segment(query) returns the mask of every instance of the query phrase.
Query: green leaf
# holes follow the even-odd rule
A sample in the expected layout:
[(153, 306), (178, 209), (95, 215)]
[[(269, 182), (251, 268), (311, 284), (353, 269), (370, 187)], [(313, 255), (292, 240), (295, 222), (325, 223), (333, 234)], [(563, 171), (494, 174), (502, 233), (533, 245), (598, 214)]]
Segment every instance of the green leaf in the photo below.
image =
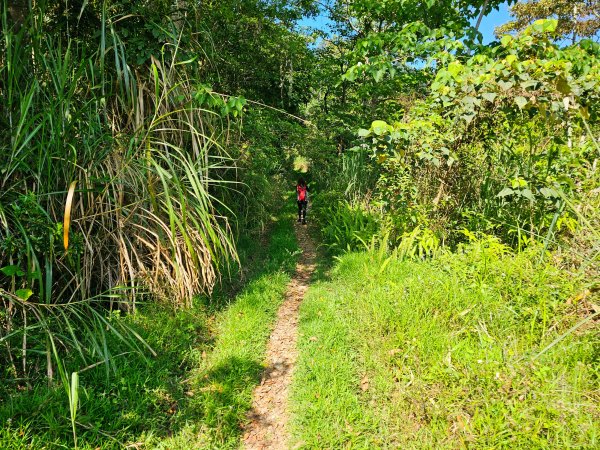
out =
[(584, 120), (589, 120), (590, 116), (589, 110), (588, 107), (583, 107), (583, 106), (579, 108), (579, 110), (581, 115)]
[(556, 83), (556, 89), (561, 93), (565, 95), (569, 95), (572, 91), (571, 87), (566, 79), (562, 76), (561, 76), (557, 78)]
[(507, 34), (508, 35), (504, 35), (501, 39), (501, 44), (506, 47), (509, 43), (513, 41), (514, 39), (512, 36)]
[(480, 104), (480, 100), (474, 97), (470, 96), (466, 96), (461, 101), (466, 108), (471, 111), (475, 109), (475, 106), (479, 106)]
[(370, 135), (371, 134), (370, 130), (364, 129), (360, 128), (357, 133), (359, 137), (366, 137)]
[(342, 74), (342, 79), (349, 81), (351, 81), (351, 82), (355, 80), (357, 76), (357, 70), (355, 67), (351, 67), (343, 76)]
[(546, 198), (559, 198), (560, 196), (556, 190), (549, 188), (542, 188), (538, 191)]
[(89, 0), (84, 0), (82, 3), (82, 4), (78, 17), (78, 21), (80, 21), (82, 16), (85, 9), (88, 4)]
[(497, 96), (497, 94), (495, 93), (489, 92), (485, 92), (480, 95), (484, 98), (484, 99), (490, 102), (493, 102)]
[(453, 62), (449, 64), (447, 69), (450, 74), (455, 78), (459, 75), (462, 70), (463, 67), (461, 63), (457, 61), (453, 61)]
[(16, 296), (25, 301), (32, 295), (33, 295), (33, 291), (30, 289), (20, 289), (15, 292), (15, 294)]
[(531, 190), (526, 188), (520, 191), (520, 195), (528, 199), (532, 202), (536, 201), (535, 200), (535, 198)]
[(6, 276), (24, 276), (25, 272), (21, 270), (19, 266), (14, 265), (10, 265), (4, 267), (0, 269)]
[(528, 89), (532, 88), (534, 89), (538, 86), (539, 82), (538, 80), (527, 80), (519, 83), (520, 86), (524, 89)]
[(500, 86), (502, 90), (507, 91), (513, 87), (514, 85), (514, 83), (510, 81), (498, 81), (498, 85)]
[(566, 145), (567, 143), (567, 142), (562, 136), (558, 135), (554, 135), (552, 138), (553, 142), (559, 145)]
[(384, 121), (380, 120), (377, 120), (372, 122), (371, 129), (373, 133), (379, 136), (384, 134), (387, 132), (392, 130), (392, 127), (389, 125)]
[(558, 20), (554, 19), (541, 19), (537, 20), (530, 26), (531, 30), (541, 33), (552, 32), (556, 31), (558, 23)]
[(512, 195), (515, 193), (513, 189), (506, 187), (499, 193), (498, 193), (496, 197), (502, 198), (507, 196)]
[(518, 107), (522, 110), (527, 103), (528, 102), (526, 98), (521, 96), (517, 96), (514, 100)]
[(380, 82), (383, 78), (386, 72), (384, 68), (379, 68), (373, 75), (374, 79), (376, 82)]
[(465, 120), (467, 123), (468, 124), (475, 118), (476, 114), (473, 112), (469, 113), (468, 113), (461, 115), (461, 118)]
[(521, 178), (516, 178), (512, 180), (513, 186), (514, 187), (527, 187), (528, 185), (527, 181), (525, 179)]
[(567, 175), (559, 175), (558, 177), (557, 175), (556, 181), (560, 183), (560, 184), (564, 184), (568, 186), (570, 189), (574, 189), (575, 188), (575, 184), (573, 180)]

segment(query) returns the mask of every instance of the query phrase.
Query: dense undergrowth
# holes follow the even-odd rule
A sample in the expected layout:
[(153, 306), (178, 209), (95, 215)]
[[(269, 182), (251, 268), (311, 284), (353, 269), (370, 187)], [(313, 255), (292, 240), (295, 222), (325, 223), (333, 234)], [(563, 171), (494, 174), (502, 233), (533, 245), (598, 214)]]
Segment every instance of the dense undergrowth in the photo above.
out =
[(346, 254), (336, 262), (330, 281), (321, 281), (311, 288), (300, 312), (300, 357), (293, 388), (294, 436), (302, 448), (595, 448), (599, 444), (598, 351), (597, 315), (583, 293), (581, 283), (548, 263), (539, 263), (539, 253), (532, 251), (514, 254), (492, 237), (484, 239), (426, 261), (390, 256), (377, 250)]
[[(108, 373), (103, 365), (80, 371), (79, 392), (80, 404), (76, 418), (76, 429), (79, 448), (123, 448), (128, 445), (173, 449), (204, 448), (236, 448), (246, 413), (250, 406), (253, 387), (258, 383), (263, 367), (262, 357), (275, 314), (295, 265), (297, 247), (288, 211), (272, 224), (270, 237), (247, 236), (237, 245), (246, 271), (242, 281), (224, 283), (211, 300), (197, 297), (192, 308), (176, 311), (164, 305), (143, 304), (135, 315), (114, 315), (111, 321), (124, 322), (143, 338), (156, 353), (155, 357), (132, 352), (116, 339), (107, 339), (106, 345), (111, 347), (115, 355), (113, 362), (114, 372)], [(38, 385), (27, 391), (17, 391), (14, 386), (4, 385), (0, 391), (0, 449), (73, 448), (68, 399), (60, 385), (54, 388)], [(83, 365), (74, 354), (66, 367), (77, 367)]]
[[(120, 360), (133, 353), (152, 353), (129, 320), (115, 320), (149, 303), (169, 304), (172, 309), (194, 308), (193, 298), (230, 283), (239, 263), (237, 242), (242, 234), (267, 228), (280, 195), (281, 180), (287, 155), (302, 134), (302, 127), (268, 104), (280, 100), (292, 109), (296, 108), (289, 89), (249, 111), (243, 94), (258, 96), (273, 83), (274, 72), (266, 70), (260, 80), (240, 86), (233, 76), (212, 64), (228, 50), (212, 41), (223, 29), (212, 25), (228, 21), (228, 5), (188, 3), (159, 1), (125, 3), (112, 0), (56, 3), (51, 1), (22, 1), (0, 4), (0, 180), (0, 377), (8, 390), (43, 390), (45, 385), (63, 384), (72, 415), (77, 413), (77, 375), (82, 370), (81, 386), (88, 381), (87, 368), (101, 364), (106, 373), (115, 372)], [(261, 38), (283, 38), (276, 44), (286, 59), (290, 51), (308, 55), (302, 35), (291, 36), (286, 24), (276, 24), (274, 17), (289, 12), (275, 11), (265, 15), (266, 4), (244, 9), (248, 20), (258, 19), (271, 31)], [(216, 308), (219, 296), (213, 296), (209, 308)]]

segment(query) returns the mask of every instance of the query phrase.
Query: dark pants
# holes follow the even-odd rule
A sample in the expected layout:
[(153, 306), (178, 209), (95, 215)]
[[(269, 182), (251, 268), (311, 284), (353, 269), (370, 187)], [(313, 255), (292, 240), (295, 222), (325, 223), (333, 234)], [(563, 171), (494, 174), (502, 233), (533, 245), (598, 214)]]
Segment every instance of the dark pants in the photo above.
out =
[(307, 205), (307, 201), (299, 201), (301, 200), (297, 201), (298, 205), (298, 219), (304, 221), (306, 218)]

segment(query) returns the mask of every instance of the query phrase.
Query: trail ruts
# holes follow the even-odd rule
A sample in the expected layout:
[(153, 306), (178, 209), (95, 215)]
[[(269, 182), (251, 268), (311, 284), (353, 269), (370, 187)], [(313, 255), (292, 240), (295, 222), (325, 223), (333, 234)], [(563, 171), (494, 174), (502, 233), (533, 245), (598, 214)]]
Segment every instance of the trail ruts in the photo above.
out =
[(287, 428), (288, 416), (288, 392), (297, 358), (297, 347), (298, 311), (315, 268), (316, 250), (306, 227), (299, 224), (296, 228), (296, 235), (302, 251), (302, 255), (296, 267), (295, 275), (288, 286), (285, 299), (279, 310), (276, 324), (269, 341), (267, 348), (267, 367), (263, 375), (261, 383), (254, 391), (253, 404), (248, 416), (250, 422), (246, 427), (243, 438), (244, 447), (249, 450), (260, 449), (285, 449), (289, 441)]

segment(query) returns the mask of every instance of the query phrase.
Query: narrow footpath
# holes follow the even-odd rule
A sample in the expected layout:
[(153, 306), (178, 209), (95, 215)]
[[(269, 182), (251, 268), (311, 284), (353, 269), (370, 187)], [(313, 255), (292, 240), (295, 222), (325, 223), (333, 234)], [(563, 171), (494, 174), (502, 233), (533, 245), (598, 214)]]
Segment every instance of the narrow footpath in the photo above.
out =
[(286, 297), (278, 312), (277, 322), (269, 340), (267, 348), (267, 367), (264, 373), (260, 384), (254, 391), (252, 408), (249, 413), (250, 422), (244, 431), (243, 442), (244, 447), (249, 450), (280, 449), (286, 449), (289, 441), (287, 428), (288, 416), (288, 392), (297, 358), (298, 311), (315, 269), (316, 249), (314, 243), (311, 239), (306, 226), (297, 224), (295, 230), (299, 246), (302, 250), (302, 254), (296, 268), (295, 274), (287, 289)]

